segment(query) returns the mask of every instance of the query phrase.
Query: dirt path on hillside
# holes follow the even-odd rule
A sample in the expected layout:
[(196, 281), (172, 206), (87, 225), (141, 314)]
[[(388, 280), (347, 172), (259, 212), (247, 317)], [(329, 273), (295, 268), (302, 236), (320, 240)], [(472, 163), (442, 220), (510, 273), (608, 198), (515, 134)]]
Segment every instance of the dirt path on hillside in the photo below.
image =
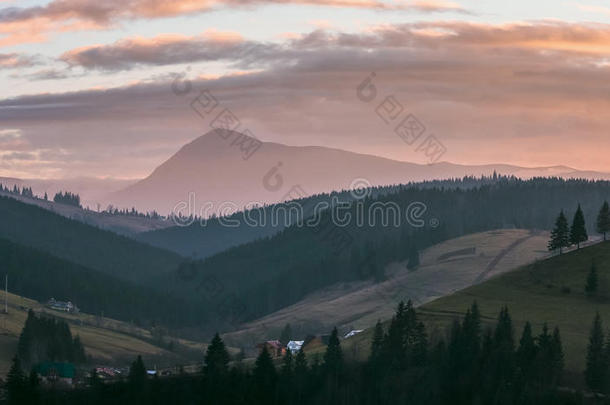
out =
[(518, 239), (513, 242), (496, 256), (492, 260), (485, 269), (478, 275), (474, 281), (474, 284), (477, 284), (481, 282), (495, 269), (498, 264), (503, 258), (517, 247), (526, 241), (536, 236), (540, 235), (541, 231), (531, 230), (528, 236)]

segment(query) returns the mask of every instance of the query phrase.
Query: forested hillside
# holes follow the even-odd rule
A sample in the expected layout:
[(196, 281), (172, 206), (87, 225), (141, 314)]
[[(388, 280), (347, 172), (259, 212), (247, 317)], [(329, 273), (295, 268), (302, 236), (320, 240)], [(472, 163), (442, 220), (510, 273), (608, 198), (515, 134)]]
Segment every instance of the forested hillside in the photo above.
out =
[(189, 317), (195, 317), (196, 308), (189, 308), (182, 300), (161, 294), (151, 289), (70, 262), (32, 248), (18, 245), (0, 237), (0, 273), (8, 275), (10, 292), (40, 301), (45, 302), (52, 297), (58, 300), (72, 301), (84, 312), (98, 315), (103, 314), (108, 317), (148, 326), (156, 321), (171, 325), (189, 323)]
[[(373, 226), (357, 226), (353, 223), (343, 229), (331, 224), (330, 212), (326, 210), (317, 228), (291, 226), (274, 236), (231, 249), (204, 260), (184, 262), (178, 271), (178, 281), (170, 288), (178, 288), (188, 295), (196, 294), (213, 303), (208, 307), (219, 320), (229, 320), (234, 325), (244, 320), (255, 318), (296, 302), (316, 289), (341, 281), (368, 278), (384, 279), (383, 267), (390, 262), (405, 259), (413, 252), (448, 239), (471, 233), (501, 228), (550, 229), (559, 210), (563, 209), (570, 218), (580, 202), (592, 235), (597, 213), (604, 200), (610, 198), (610, 183), (579, 180), (545, 179), (522, 180), (511, 178), (499, 178), (491, 184), (468, 188), (411, 186), (401, 188), (395, 193), (366, 199), (350, 205), (349, 212), (356, 217), (356, 209), (371, 213), (373, 204), (398, 204), (403, 215), (399, 226), (384, 226), (379, 218)], [(421, 217), (423, 227), (416, 228), (406, 220), (404, 213), (411, 203), (424, 203), (428, 210)]]
[[(297, 203), (305, 207), (312, 207), (316, 204), (323, 201), (331, 203), (334, 196), (341, 201), (353, 201), (353, 196), (347, 191), (305, 197), (290, 202), (256, 207), (220, 218), (215, 216), (206, 219), (196, 218), (185, 218), (181, 219), (189, 226), (176, 226), (158, 230), (146, 232), (136, 235), (136, 239), (165, 249), (169, 249), (187, 257), (202, 259), (236, 246), (274, 235), (293, 223), (299, 218), (291, 208)], [(382, 187), (374, 189), (373, 194), (388, 193), (393, 187)], [(304, 216), (311, 215), (311, 210), (304, 210)]]
[(177, 266), (181, 259), (177, 254), (147, 245), (140, 242), (69, 219), (35, 206), (26, 204), (7, 197), (0, 197), (0, 237), (53, 254), (53, 255), (116, 277), (126, 279), (140, 283), (146, 283), (153, 276), (169, 272)]
[[(417, 252), (436, 243), (471, 233), (502, 228), (550, 229), (560, 208), (570, 217), (580, 202), (592, 235), (595, 217), (603, 201), (610, 198), (610, 183), (579, 180), (537, 179), (526, 181), (503, 177), (482, 179), (478, 187), (472, 179), (377, 189), (370, 197), (355, 201), (349, 196), (348, 206), (342, 207), (341, 217), (349, 213), (355, 219), (359, 212), (372, 213), (373, 224), (366, 221), (361, 227), (354, 220), (345, 227), (333, 225), (330, 213), (338, 213), (338, 207), (322, 212), (320, 223), (313, 227), (291, 226), (272, 236), (229, 249), (204, 260), (184, 260), (175, 254), (97, 229), (6, 198), (0, 199), (0, 214), (5, 220), (0, 223), (0, 236), (48, 252), (99, 272), (153, 286), (164, 298), (146, 300), (159, 303), (159, 309), (141, 307), (138, 311), (148, 319), (162, 319), (175, 325), (194, 327), (208, 331), (235, 329), (244, 321), (254, 319), (295, 303), (310, 293), (338, 282), (362, 279), (385, 280), (384, 267), (389, 263), (417, 256)], [(400, 221), (395, 227), (392, 206), (400, 210)], [(413, 204), (426, 210), (418, 213), (408, 212)], [(118, 286), (117, 295), (131, 296)], [(139, 308), (135, 298), (135, 303), (126, 307)], [(121, 320), (125, 314), (116, 314)], [(89, 282), (92, 289), (97, 283)], [(184, 307), (177, 305), (182, 300)]]
[[(272, 236), (286, 228), (285, 224), (295, 222), (294, 212), (290, 209), (297, 203), (308, 209), (303, 212), (307, 217), (315, 205), (324, 201), (332, 203), (334, 198), (342, 202), (354, 201), (354, 192), (346, 190), (309, 196), (304, 196), (297, 193), (287, 196), (292, 199), (286, 203), (275, 204), (256, 207), (220, 218), (213, 216), (204, 220), (197, 218), (183, 218), (184, 226), (175, 226), (136, 234), (136, 239), (149, 244), (174, 251), (186, 257), (190, 257), (194, 259), (203, 259), (223, 251), (229, 248), (254, 241), (261, 238)], [(458, 188), (467, 189), (495, 183), (498, 179), (491, 176), (481, 178), (467, 177), (457, 180), (439, 180), (416, 183), (419, 188)], [(369, 188), (368, 192), (372, 198), (395, 193), (412, 185), (393, 185)]]

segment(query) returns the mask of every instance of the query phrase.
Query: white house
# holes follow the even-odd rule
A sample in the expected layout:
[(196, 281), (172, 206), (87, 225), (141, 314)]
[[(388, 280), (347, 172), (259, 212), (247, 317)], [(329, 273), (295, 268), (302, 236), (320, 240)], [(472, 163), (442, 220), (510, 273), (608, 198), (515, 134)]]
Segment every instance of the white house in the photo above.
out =
[(364, 331), (362, 330), (352, 330), (344, 336), (344, 339), (346, 339), (356, 335)]
[(304, 341), (289, 341), (287, 345), (288, 350), (290, 350), (292, 354), (295, 354), (299, 352), (302, 347), (304, 343)]
[(47, 306), (52, 309), (59, 311), (67, 312), (72, 313), (78, 313), (79, 311), (78, 307), (75, 306), (72, 302), (68, 301), (66, 302), (62, 301), (58, 301), (53, 298), (52, 298), (47, 302)]

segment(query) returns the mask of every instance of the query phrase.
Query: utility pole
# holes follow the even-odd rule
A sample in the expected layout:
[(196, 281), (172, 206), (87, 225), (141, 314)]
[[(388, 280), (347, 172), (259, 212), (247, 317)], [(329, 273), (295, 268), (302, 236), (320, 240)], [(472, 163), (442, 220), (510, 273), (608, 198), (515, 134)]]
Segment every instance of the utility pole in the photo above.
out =
[(5, 277), (5, 306), (4, 313), (7, 314), (8, 314), (8, 274), (6, 274)]

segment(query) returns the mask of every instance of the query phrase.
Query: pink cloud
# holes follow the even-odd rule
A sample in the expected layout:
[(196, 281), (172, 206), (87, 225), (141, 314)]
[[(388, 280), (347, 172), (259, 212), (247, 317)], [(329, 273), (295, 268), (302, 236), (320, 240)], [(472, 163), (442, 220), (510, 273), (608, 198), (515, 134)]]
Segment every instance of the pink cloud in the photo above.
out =
[(149, 38), (139, 37), (127, 38), (108, 45), (94, 45), (73, 49), (60, 56), (62, 60), (73, 66), (77, 65), (88, 69), (111, 70), (119, 70), (130, 69), (138, 65), (169, 65), (178, 63), (199, 61), (240, 60), (247, 58), (253, 50), (264, 51), (267, 45), (248, 42), (238, 33), (209, 30), (198, 36), (188, 36), (172, 34), (164, 34)]
[(0, 52), (0, 69), (11, 69), (29, 67), (39, 64), (38, 58), (32, 56), (17, 54), (18, 53), (2, 54)]
[(0, 46), (7, 46), (21, 43), (46, 41), (48, 33), (54, 32), (105, 29), (123, 20), (164, 18), (199, 13), (226, 7), (238, 7), (271, 4), (289, 4), (312, 5), (335, 7), (380, 9), (391, 10), (414, 10), (422, 12), (465, 11), (457, 4), (452, 2), (437, 0), (390, 1), (384, 0), (175, 0), (171, 1), (163, 0), (54, 0), (45, 6), (25, 8), (0, 8)]
[[(464, 163), (508, 162), (531, 165), (564, 164), (610, 171), (606, 152), (610, 149), (609, 126), (610, 66), (597, 63), (607, 59), (608, 25), (548, 23), (488, 25), (445, 21), (383, 26), (357, 34), (318, 31), (271, 46), (223, 33), (209, 33), (198, 36), (163, 36), (148, 38), (129, 38), (115, 43), (71, 52), (72, 61), (86, 67), (131, 68), (147, 64), (169, 64), (184, 60), (210, 60), (211, 54), (218, 60), (240, 63), (244, 57), (261, 57), (266, 64), (261, 71), (238, 75), (193, 79), (193, 89), (209, 89), (224, 107), (230, 108), (253, 133), (262, 139), (291, 144), (315, 144), (377, 154), (401, 160), (415, 160), (419, 158), (394, 134), (394, 125), (386, 125), (375, 113), (375, 108), (388, 94), (396, 97), (407, 112), (414, 114), (448, 147), (447, 159)], [(66, 172), (86, 169), (100, 176), (120, 166), (124, 176), (144, 174), (184, 143), (206, 131), (209, 125), (188, 107), (197, 92), (177, 97), (171, 90), (170, 78), (126, 87), (34, 96), (0, 101), (0, 120), (8, 127), (25, 129), (32, 150), (64, 148), (85, 163), (65, 165)], [(373, 70), (376, 74), (377, 100), (366, 104), (356, 99), (356, 88)], [(144, 151), (142, 159), (134, 163), (133, 150)], [(240, 53), (245, 43), (255, 51)], [(197, 53), (202, 44), (209, 47), (206, 52)], [(189, 75), (198, 77), (197, 67)], [(160, 149), (149, 152), (152, 144)]]

